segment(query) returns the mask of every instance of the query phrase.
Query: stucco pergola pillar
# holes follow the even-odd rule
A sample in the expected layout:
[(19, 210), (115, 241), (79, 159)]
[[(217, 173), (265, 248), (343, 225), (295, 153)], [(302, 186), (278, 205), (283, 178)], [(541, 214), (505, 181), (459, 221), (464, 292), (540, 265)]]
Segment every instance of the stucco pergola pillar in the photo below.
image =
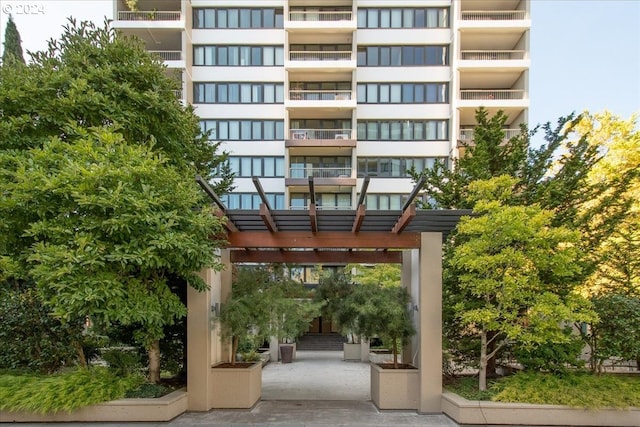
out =
[(423, 232), (421, 236), (421, 247), (419, 251), (419, 275), (420, 283), (418, 299), (419, 339), (419, 351), (418, 362), (420, 375), (419, 390), (418, 413), (441, 413), (442, 385), (442, 232)]
[(211, 378), (211, 365), (221, 360), (223, 346), (220, 343), (218, 328), (214, 326), (212, 307), (219, 309), (223, 296), (229, 294), (231, 286), (231, 273), (228, 250), (221, 250), (221, 260), (225, 266), (224, 271), (218, 272), (211, 269), (204, 270), (198, 274), (209, 286), (208, 290), (200, 292), (189, 286), (187, 290), (187, 377), (188, 411), (207, 411), (211, 409), (211, 398), (214, 385)]

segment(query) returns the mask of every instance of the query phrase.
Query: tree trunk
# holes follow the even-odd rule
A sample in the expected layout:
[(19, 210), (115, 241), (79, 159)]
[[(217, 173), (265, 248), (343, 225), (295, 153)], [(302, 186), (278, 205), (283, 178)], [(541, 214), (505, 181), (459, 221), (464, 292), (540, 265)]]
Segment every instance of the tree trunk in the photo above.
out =
[(79, 342), (75, 341), (74, 340), (73, 345), (76, 351), (80, 365), (84, 368), (87, 368), (88, 365), (87, 362), (82, 346)]
[(160, 383), (160, 351), (159, 340), (154, 340), (147, 349), (148, 356), (149, 362), (149, 382), (155, 384)]
[(397, 339), (394, 339), (393, 341), (392, 348), (394, 364), (394, 368), (397, 369), (398, 369), (398, 350)]
[(236, 356), (239, 344), (239, 337), (235, 336), (231, 338), (233, 339), (232, 340), (231, 359), (231, 364), (234, 365), (236, 364)]
[(481, 335), (480, 363), (479, 378), (479, 391), (486, 391), (487, 389), (487, 332), (482, 330)]
[[(486, 374), (488, 378), (496, 378), (497, 376), (496, 363), (497, 357), (495, 353), (492, 357), (487, 359), (487, 363)], [(488, 331), (487, 334), (487, 341), (488, 341), (486, 354), (491, 354), (494, 352), (496, 345), (496, 339), (491, 339), (498, 335), (493, 331)]]

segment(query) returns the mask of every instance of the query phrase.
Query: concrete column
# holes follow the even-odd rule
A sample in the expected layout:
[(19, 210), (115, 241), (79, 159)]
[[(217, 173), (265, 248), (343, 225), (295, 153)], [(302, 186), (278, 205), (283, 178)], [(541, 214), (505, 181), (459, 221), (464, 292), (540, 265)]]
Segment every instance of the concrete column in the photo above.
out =
[(442, 385), (442, 234), (438, 232), (421, 233), (421, 247), (419, 253), (420, 288), (418, 300), (419, 336), (419, 392), (418, 413), (441, 413)]
[(276, 363), (274, 362), (278, 362), (279, 358), (279, 341), (277, 337), (270, 337), (269, 346), (270, 361)]
[[(189, 286), (187, 290), (187, 376), (188, 410), (193, 411), (207, 411), (212, 407), (208, 404), (210, 400), (212, 343), (211, 312), (211, 289), (200, 292)], [(200, 276), (211, 286), (214, 279), (214, 272), (208, 269), (201, 272)]]
[(361, 352), (361, 362), (369, 362), (370, 343), (368, 339), (364, 338), (361, 338), (361, 348), (360, 346)]
[[(224, 265), (224, 269), (218, 273), (220, 280), (219, 284), (220, 288), (220, 301), (222, 306), (226, 302), (231, 295), (232, 289), (232, 265), (230, 259), (230, 251), (226, 249), (221, 251), (220, 256), (220, 260)], [(224, 341), (218, 336), (217, 340), (219, 341), (220, 349), (220, 361), (231, 361), (231, 344), (230, 340)]]

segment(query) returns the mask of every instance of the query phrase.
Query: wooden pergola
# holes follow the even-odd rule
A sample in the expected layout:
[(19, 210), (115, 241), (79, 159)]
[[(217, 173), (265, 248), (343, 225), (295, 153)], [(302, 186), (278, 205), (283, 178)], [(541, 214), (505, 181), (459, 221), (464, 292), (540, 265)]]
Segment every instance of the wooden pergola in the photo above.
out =
[(422, 180), (417, 183), (401, 210), (367, 211), (364, 204), (370, 177), (364, 179), (356, 210), (319, 210), (315, 202), (314, 178), (309, 176), (310, 204), (308, 210), (272, 210), (258, 178), (254, 177), (253, 182), (262, 201), (259, 210), (231, 210), (227, 208), (204, 180), (198, 176), (197, 181), (212, 199), (217, 207), (220, 215), (226, 218), (227, 239), (232, 263), (291, 263), (295, 264), (402, 263), (402, 250), (416, 249), (420, 247), (420, 234), (424, 232), (438, 232), (445, 236), (455, 227), (461, 216), (470, 214), (470, 210), (417, 210), (414, 201), (423, 184)]

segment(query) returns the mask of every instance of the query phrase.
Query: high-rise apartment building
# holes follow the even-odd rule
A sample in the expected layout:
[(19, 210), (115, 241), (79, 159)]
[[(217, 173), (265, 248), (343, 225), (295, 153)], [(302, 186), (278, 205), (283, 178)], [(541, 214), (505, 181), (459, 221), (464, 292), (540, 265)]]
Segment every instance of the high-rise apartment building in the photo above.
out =
[(212, 139), (224, 141), (223, 148), (231, 154), (231, 167), (236, 173), (236, 191), (222, 198), (230, 209), (257, 209), (261, 201), (251, 177), (258, 177), (273, 209), (305, 209), (311, 199), (309, 177), (313, 177), (314, 200), (319, 209), (354, 208), (365, 176), (371, 176), (366, 199), (367, 209), (400, 209), (413, 184), (405, 171), (413, 167), (419, 170), (430, 167), (436, 159), (449, 159), (457, 155), (460, 142), (472, 139), (476, 108), (484, 106), (492, 113), (503, 109), (508, 115), (506, 135), (510, 136), (527, 120), (530, 13), (530, 0), (138, 0), (136, 10), (130, 10), (125, 0), (114, 0), (114, 27), (143, 39), (149, 51), (157, 52), (169, 68), (181, 71), (182, 89), (178, 96), (194, 106), (204, 130), (210, 130)]

